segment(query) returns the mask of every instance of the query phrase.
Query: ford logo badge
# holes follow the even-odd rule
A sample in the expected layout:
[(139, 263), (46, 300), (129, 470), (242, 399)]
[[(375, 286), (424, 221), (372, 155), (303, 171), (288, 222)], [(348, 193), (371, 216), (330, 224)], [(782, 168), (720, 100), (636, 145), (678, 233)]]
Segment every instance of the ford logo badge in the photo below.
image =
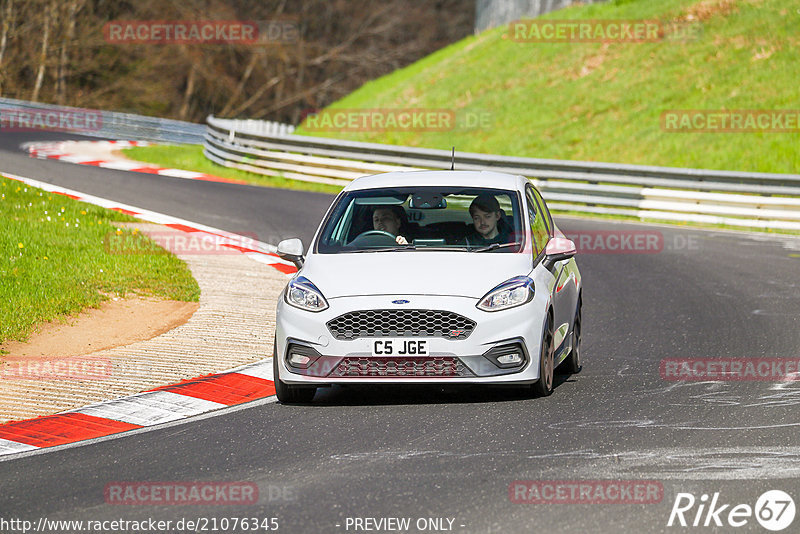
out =
[(410, 301), (402, 299), (392, 300), (393, 305), (394, 304), (408, 304)]

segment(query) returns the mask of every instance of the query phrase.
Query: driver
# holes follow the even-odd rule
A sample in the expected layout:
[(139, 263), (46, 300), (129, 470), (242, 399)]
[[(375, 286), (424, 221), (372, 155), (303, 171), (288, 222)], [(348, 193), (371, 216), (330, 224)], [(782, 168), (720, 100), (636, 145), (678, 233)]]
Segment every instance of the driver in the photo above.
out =
[(502, 244), (510, 241), (510, 235), (502, 221), (502, 212), (495, 196), (488, 194), (479, 194), (471, 203), (469, 209), (470, 214), (473, 220), (473, 229), (466, 237), (466, 244), (473, 246), (483, 246), (495, 243)]
[(397, 244), (405, 245), (409, 243), (401, 233), (401, 230), (407, 230), (407, 215), (402, 206), (396, 205), (389, 206), (380, 206), (374, 209), (372, 220), (373, 222), (373, 228), (376, 230), (387, 232), (393, 235)]

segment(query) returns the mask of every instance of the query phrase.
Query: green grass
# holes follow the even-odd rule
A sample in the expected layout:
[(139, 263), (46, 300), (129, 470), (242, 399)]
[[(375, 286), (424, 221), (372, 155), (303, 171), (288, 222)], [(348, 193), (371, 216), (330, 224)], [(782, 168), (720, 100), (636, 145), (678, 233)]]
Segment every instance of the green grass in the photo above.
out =
[[(371, 81), (327, 109), (418, 108), (453, 110), (458, 121), (450, 131), (320, 132), (301, 126), (296, 133), (363, 141), (463, 151), (546, 158), (784, 173), (800, 173), (799, 133), (676, 133), (662, 130), (660, 122), (662, 111), (680, 109), (798, 109), (797, 94), (800, 12), (782, 0), (703, 0), (703, 10), (700, 0), (618, 0), (573, 7), (544, 16), (553, 19), (685, 19), (690, 13), (702, 19), (702, 37), (692, 41), (665, 41), (653, 43), (520, 43), (509, 39), (507, 25), (465, 39), (375, 81)], [(466, 127), (467, 117), (487, 119), (487, 127)]]
[(123, 149), (124, 156), (137, 161), (154, 164), (167, 168), (175, 168), (200, 172), (220, 177), (239, 180), (255, 185), (270, 187), (321, 192), (335, 194), (341, 191), (342, 187), (324, 184), (294, 180), (281, 177), (272, 177), (221, 166), (207, 159), (203, 154), (203, 145), (154, 145), (145, 147), (135, 147)]
[(132, 238), (141, 243), (141, 238), (132, 237), (135, 230), (116, 229), (112, 223), (136, 221), (127, 215), (40, 190), (0, 176), (0, 303), (0, 342), (11, 340), (25, 340), (38, 324), (72, 315), (88, 307), (96, 307), (110, 295), (124, 296), (131, 293), (185, 301), (197, 301), (201, 291), (184, 262), (170, 254), (113, 254), (114, 239)]

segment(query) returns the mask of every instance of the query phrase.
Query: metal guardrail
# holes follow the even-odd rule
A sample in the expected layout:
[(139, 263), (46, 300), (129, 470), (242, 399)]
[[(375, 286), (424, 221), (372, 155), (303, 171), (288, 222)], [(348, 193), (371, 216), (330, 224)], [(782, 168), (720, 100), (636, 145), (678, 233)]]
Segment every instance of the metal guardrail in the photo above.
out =
[(256, 120), (222, 119), (215, 119), (219, 124), (223, 125), (228, 131), (230, 140), (232, 140), (236, 133), (243, 133), (257, 136), (280, 135), (288, 135), (293, 133), (296, 128), (292, 125), (270, 121)]
[[(800, 175), (722, 171), (529, 158), (456, 152), (456, 168), (460, 170), (489, 170), (526, 176), (544, 192), (549, 205), (553, 210), (598, 214), (627, 215), (641, 218), (800, 231)], [(239, 127), (237, 122), (208, 116), (204, 147), (206, 157), (221, 165), (266, 175), (339, 185), (363, 175), (400, 170), (450, 169), (451, 151), (397, 146), (293, 135), (268, 126), (260, 133)]]
[(99, 114), (100, 118), (96, 128), (80, 129), (70, 129), (62, 124), (58, 124), (56, 130), (61, 131), (72, 131), (86, 136), (131, 140), (145, 140), (159, 142), (199, 144), (203, 142), (205, 131), (205, 125), (176, 120), (116, 112), (77, 108), (5, 98), (0, 98), (0, 113), (9, 110), (53, 111), (62, 113), (89, 114)]

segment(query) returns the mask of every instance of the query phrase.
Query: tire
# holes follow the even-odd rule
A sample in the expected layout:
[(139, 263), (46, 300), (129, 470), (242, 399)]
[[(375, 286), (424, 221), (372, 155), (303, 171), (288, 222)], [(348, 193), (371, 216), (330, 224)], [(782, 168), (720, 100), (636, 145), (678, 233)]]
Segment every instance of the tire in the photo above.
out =
[(287, 384), (280, 380), (279, 375), (276, 347), (277, 344), (275, 339), (273, 354), (273, 375), (277, 398), (280, 402), (285, 404), (310, 403), (313, 399), (316, 393), (317, 388), (313, 387), (292, 386)]
[(553, 342), (554, 334), (553, 323), (550, 314), (548, 314), (543, 333), (540, 351), (539, 366), (540, 379), (532, 385), (532, 391), (534, 396), (539, 397), (547, 397), (552, 393), (554, 381), (554, 351)]
[(579, 300), (573, 323), (573, 331), (572, 350), (570, 354), (562, 363), (559, 367), (566, 373), (571, 374), (575, 374), (581, 371), (582, 367), (580, 350), (581, 340), (581, 334), (582, 304)]

